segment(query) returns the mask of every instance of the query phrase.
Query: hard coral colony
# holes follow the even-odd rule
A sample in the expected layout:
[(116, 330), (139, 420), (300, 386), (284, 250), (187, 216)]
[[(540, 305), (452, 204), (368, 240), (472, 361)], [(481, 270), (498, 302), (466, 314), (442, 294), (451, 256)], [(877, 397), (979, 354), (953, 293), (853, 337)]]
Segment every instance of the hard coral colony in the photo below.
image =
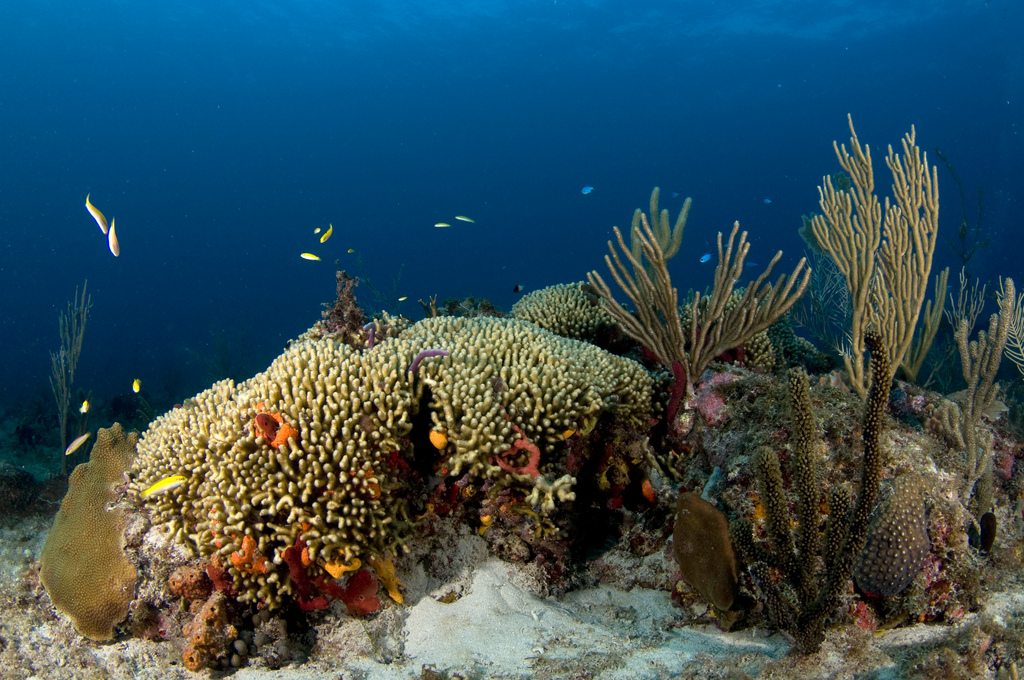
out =
[[(293, 600), (304, 610), (322, 609), (338, 598), (354, 613), (367, 614), (380, 608), (375, 595), (380, 578), (395, 603), (403, 600), (392, 562), (416, 531), (408, 509), (421, 502), (417, 473), (412, 472), (420, 436), (439, 461), (440, 474), (458, 482), (459, 501), (472, 498), (469, 489), (512, 506), (545, 508), (547, 513), (572, 500), (573, 476), (560, 473), (557, 453), (566, 447), (562, 432), (602, 416), (610, 430), (634, 431), (651, 420), (651, 379), (639, 365), (582, 342), (558, 337), (526, 322), (508, 319), (439, 317), (422, 321), (362, 351), (327, 339), (298, 341), (264, 373), (237, 385), (225, 380), (157, 419), (142, 438), (132, 473), (135, 494), (172, 471), (189, 479), (183, 486), (145, 501), (155, 518), (169, 526), (174, 536), (216, 567), (219, 580), (237, 602), (276, 610)], [(344, 586), (334, 580), (346, 570), (338, 567), (363, 563), (374, 568), (356, 570)], [(433, 423), (428, 433), (414, 432), (413, 422)], [(518, 461), (518, 452), (529, 453), (527, 462)]]

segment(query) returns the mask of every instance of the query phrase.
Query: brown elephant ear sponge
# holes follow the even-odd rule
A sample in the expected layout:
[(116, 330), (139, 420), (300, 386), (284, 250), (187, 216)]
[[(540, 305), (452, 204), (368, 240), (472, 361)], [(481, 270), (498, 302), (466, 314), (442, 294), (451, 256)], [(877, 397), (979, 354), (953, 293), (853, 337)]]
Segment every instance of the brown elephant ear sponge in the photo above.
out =
[(137, 433), (125, 434), (120, 424), (115, 423), (110, 429), (100, 429), (88, 463), (77, 466), (69, 478), (69, 487), (42, 549), (40, 578), (55, 607), (70, 619), (80, 634), (94, 640), (112, 640), (114, 625), (126, 618), (129, 605), (134, 596), (137, 571), (124, 552), (126, 516), (121, 508), (106, 508), (118, 498), (115, 490), (132, 461), (138, 439)]
[(699, 591), (703, 598), (722, 612), (728, 611), (732, 606), (738, 594), (739, 565), (729, 534), (728, 521), (723, 513), (696, 494), (689, 492), (680, 493), (674, 532), (674, 545), (683, 580)]

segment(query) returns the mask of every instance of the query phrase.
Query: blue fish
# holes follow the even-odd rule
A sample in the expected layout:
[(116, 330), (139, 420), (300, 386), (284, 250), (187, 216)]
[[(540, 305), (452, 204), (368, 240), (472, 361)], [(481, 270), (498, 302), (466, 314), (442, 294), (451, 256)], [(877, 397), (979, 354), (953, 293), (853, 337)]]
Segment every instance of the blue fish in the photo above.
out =
[(763, 202), (766, 204), (771, 204), (772, 202), (772, 200), (768, 198), (765, 198)]
[(582, 194), (586, 195), (592, 192), (594, 188), (595, 187), (589, 186), (584, 186), (581, 190)]
[(708, 262), (711, 258), (711, 253), (707, 253), (700, 257), (699, 262), (704, 263)]
[(676, 191), (674, 191), (670, 194), (673, 198), (678, 197), (680, 192)]

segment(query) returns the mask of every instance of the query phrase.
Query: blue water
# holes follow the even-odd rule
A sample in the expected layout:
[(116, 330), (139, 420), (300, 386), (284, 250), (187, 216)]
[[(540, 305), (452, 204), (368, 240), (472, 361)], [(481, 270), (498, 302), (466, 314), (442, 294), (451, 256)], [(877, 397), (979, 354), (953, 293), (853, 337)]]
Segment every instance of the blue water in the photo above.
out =
[[(970, 266), (984, 277), (1022, 276), (1020, 245), (1024, 105), (1024, 10), (1015, 0), (886, 2), (661, 2), (556, 0), (503, 2), (297, 2), (198, 0), (159, 2), (4, 2), (0, 10), (0, 348), (0, 407), (49, 396), (49, 351), (59, 348), (57, 315), (87, 278), (93, 304), (75, 384), (102, 403), (140, 379), (158, 411), (209, 385), (202, 360), (226, 347), (239, 378), (263, 369), (334, 297), (334, 261), (388, 291), (397, 274), (402, 313), (420, 319), (419, 298), (477, 295), (508, 309), (518, 296), (512, 291), (583, 279), (601, 261), (612, 225), (626, 225), (657, 184), (673, 216), (687, 194), (695, 199), (681, 254), (670, 265), (679, 289), (710, 285), (714, 264), (697, 262), (735, 219), (752, 234), (751, 260), (764, 263), (781, 247), (786, 270), (801, 256), (800, 215), (816, 209), (820, 177), (838, 170), (831, 140), (848, 140), (847, 112), (874, 153), (880, 189), (889, 188), (882, 156), (914, 123), (922, 149), (942, 147), (964, 182), (973, 219), (976, 187), (984, 187), (985, 216), (995, 247), (979, 252)], [(956, 186), (940, 165), (943, 210), (937, 266), (959, 264), (945, 240), (954, 236), (962, 214)], [(122, 252), (116, 260), (83, 205), (89, 192), (96, 206), (115, 219)], [(312, 231), (331, 223), (335, 234), (322, 246)], [(300, 252), (317, 253), (321, 262), (302, 261)], [(379, 309), (364, 285), (359, 298)]]

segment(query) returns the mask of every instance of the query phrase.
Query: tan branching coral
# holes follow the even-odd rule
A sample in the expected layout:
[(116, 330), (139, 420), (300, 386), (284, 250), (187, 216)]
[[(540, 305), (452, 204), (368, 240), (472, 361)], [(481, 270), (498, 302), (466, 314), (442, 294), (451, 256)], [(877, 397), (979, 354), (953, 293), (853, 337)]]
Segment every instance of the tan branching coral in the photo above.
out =
[[(525, 501), (549, 513), (557, 502), (571, 499), (574, 481), (548, 454), (564, 450), (564, 431), (585, 427), (604, 417), (611, 423), (646, 425), (650, 417), (652, 380), (640, 365), (589, 344), (557, 336), (526, 322), (508, 319), (439, 317), (420, 322), (364, 351), (328, 339), (295, 341), (266, 371), (238, 385), (225, 380), (156, 420), (143, 436), (130, 490), (137, 494), (155, 481), (176, 473), (189, 479), (180, 487), (144, 500), (159, 520), (170, 524), (179, 539), (225, 570), (240, 601), (258, 601), (277, 608), (286, 597), (300, 596), (300, 606), (327, 606), (309, 587), (319, 578), (338, 571), (338, 565), (379, 560), (401, 551), (410, 524), (404, 500), (410, 493), (398, 471), (413, 454), (413, 438), (423, 442), (429, 456), (443, 456), (447, 475), (473, 475), (493, 482), (493, 488), (517, 488)], [(524, 439), (537, 449), (529, 471), (505, 471), (496, 456)], [(414, 415), (424, 406), (430, 410), (431, 431), (445, 437), (412, 432)], [(293, 426), (297, 435), (267, 443), (271, 421)]]
[[(390, 352), (363, 352), (329, 340), (296, 342), (264, 372), (241, 384), (223, 381), (155, 420), (140, 442), (131, 489), (136, 493), (169, 474), (186, 475), (187, 484), (168, 493), (149, 497), (146, 501), (160, 520), (170, 523), (178, 538), (206, 557), (217, 554), (226, 561), (235, 554), (249, 556), (226, 567), (241, 601), (263, 600), (275, 608), (293, 586), (278, 570), (256, 568), (281, 563), (283, 551), (301, 541), (318, 564), (401, 550), (400, 508), (384, 499), (390, 484), (387, 457), (400, 449), (400, 439), (411, 430), (410, 419), (416, 398), (407, 371), (411, 357)], [(275, 449), (254, 425), (258, 414), (278, 414), (300, 432)]]
[[(609, 255), (605, 256), (606, 263), (615, 281), (633, 303), (635, 310), (632, 314), (618, 302), (599, 273), (592, 270), (587, 278), (602, 298), (608, 312), (622, 327), (625, 333), (648, 349), (685, 384), (685, 399), (693, 396), (694, 385), (709, 363), (724, 352), (740, 346), (768, 327), (788, 311), (805, 290), (810, 280), (810, 272), (803, 257), (788, 277), (783, 274), (773, 286), (768, 280), (782, 253), (778, 252), (757, 279), (746, 287), (738, 302), (729, 311), (733, 291), (743, 272), (743, 264), (750, 247), (745, 230), (737, 239), (739, 224), (735, 223), (724, 249), (722, 234), (718, 235), (718, 260), (711, 294), (706, 303), (699, 292), (695, 295), (690, 323), (685, 327), (680, 318), (678, 292), (672, 285), (666, 264), (666, 254), (645, 215), (641, 215), (640, 226), (632, 229), (632, 237), (640, 242), (643, 259), (636, 257), (626, 243), (619, 229), (614, 227), (619, 249), (609, 240)], [(629, 261), (629, 269), (621, 260), (619, 252)]]
[(982, 478), (991, 487), (992, 444), (983, 437), (979, 440), (978, 425), (982, 417), (993, 405), (997, 397), (999, 387), (995, 380), (1014, 319), (1017, 300), (1013, 279), (1006, 278), (998, 296), (1000, 312), (990, 316), (988, 331), (979, 331), (974, 342), (969, 339), (971, 325), (967, 318), (962, 318), (954, 336), (960, 353), (963, 375), (968, 386), (961, 405), (962, 417), (948, 423), (958, 428), (957, 442), (962, 444), (965, 454), (965, 467), (964, 484), (961, 491), (961, 500), (966, 505), (974, 491), (983, 503), (975, 511), (979, 517), (990, 510), (991, 488), (974, 490)]
[[(651, 194), (649, 208), (649, 223), (659, 247), (664, 254), (664, 260), (669, 260), (676, 256), (680, 248), (683, 234), (692, 202), (691, 198), (687, 197), (674, 224), (670, 223), (669, 212), (666, 208), (659, 210), (660, 188), (655, 186)], [(634, 211), (630, 230), (631, 238), (631, 252), (637, 260), (643, 260), (642, 240), (633, 236), (634, 230), (640, 229), (644, 213), (639, 208)]]
[[(447, 462), (452, 475), (468, 472), (485, 477), (503, 477), (508, 474), (497, 464), (497, 454), (509, 450), (523, 436), (544, 451), (564, 442), (564, 431), (583, 427), (606, 412), (613, 420), (643, 425), (650, 416), (652, 382), (646, 371), (635, 362), (611, 354), (587, 343), (563, 338), (522, 321), (481, 317), (469, 319), (439, 317), (418, 322), (398, 339), (419, 347), (444, 347), (451, 355), (440, 361), (425, 362), (418, 373), (432, 393), (431, 416), (436, 430), (447, 432), (447, 446), (455, 450)], [(534, 478), (536, 484), (556, 485), (542, 476)], [(546, 496), (550, 489), (544, 488), (538, 492)]]
[(611, 318), (600, 303), (600, 297), (589, 291), (586, 283), (558, 284), (534, 291), (524, 296), (512, 306), (510, 317), (530, 322), (544, 329), (561, 336), (579, 340), (592, 341), (596, 332), (602, 327), (612, 324)]
[(912, 378), (917, 374), (941, 320), (948, 269), (937, 281), (936, 300), (928, 306), (918, 348), (911, 352), (917, 324), (925, 299), (937, 236), (939, 203), (937, 168), (928, 166), (927, 157), (916, 144), (915, 128), (902, 139), (903, 156), (896, 154), (890, 145), (886, 161), (893, 178), (894, 204), (886, 197), (883, 208), (876, 194), (870, 147), (861, 145), (852, 124), (852, 117), (848, 116), (851, 133), (850, 150), (834, 141), (836, 157), (853, 182), (849, 190), (835, 189), (830, 176), (824, 177), (819, 193), (823, 214), (813, 216), (811, 224), (814, 239), (832, 258), (846, 279), (851, 295), (851, 327), (843, 358), (853, 387), (862, 398), (866, 398), (870, 378), (864, 359), (863, 333), (869, 326), (877, 329), (888, 352), (892, 371), (902, 365)]
[(126, 517), (121, 507), (106, 507), (118, 498), (115, 489), (133, 459), (138, 438), (136, 433), (126, 434), (116, 422), (111, 428), (100, 429), (88, 463), (77, 466), (70, 476), (68, 491), (55, 518), (40, 555), (40, 578), (56, 608), (68, 617), (83, 636), (96, 640), (112, 640), (114, 625), (126, 618), (129, 604), (133, 598), (137, 576), (136, 568), (124, 553)]

